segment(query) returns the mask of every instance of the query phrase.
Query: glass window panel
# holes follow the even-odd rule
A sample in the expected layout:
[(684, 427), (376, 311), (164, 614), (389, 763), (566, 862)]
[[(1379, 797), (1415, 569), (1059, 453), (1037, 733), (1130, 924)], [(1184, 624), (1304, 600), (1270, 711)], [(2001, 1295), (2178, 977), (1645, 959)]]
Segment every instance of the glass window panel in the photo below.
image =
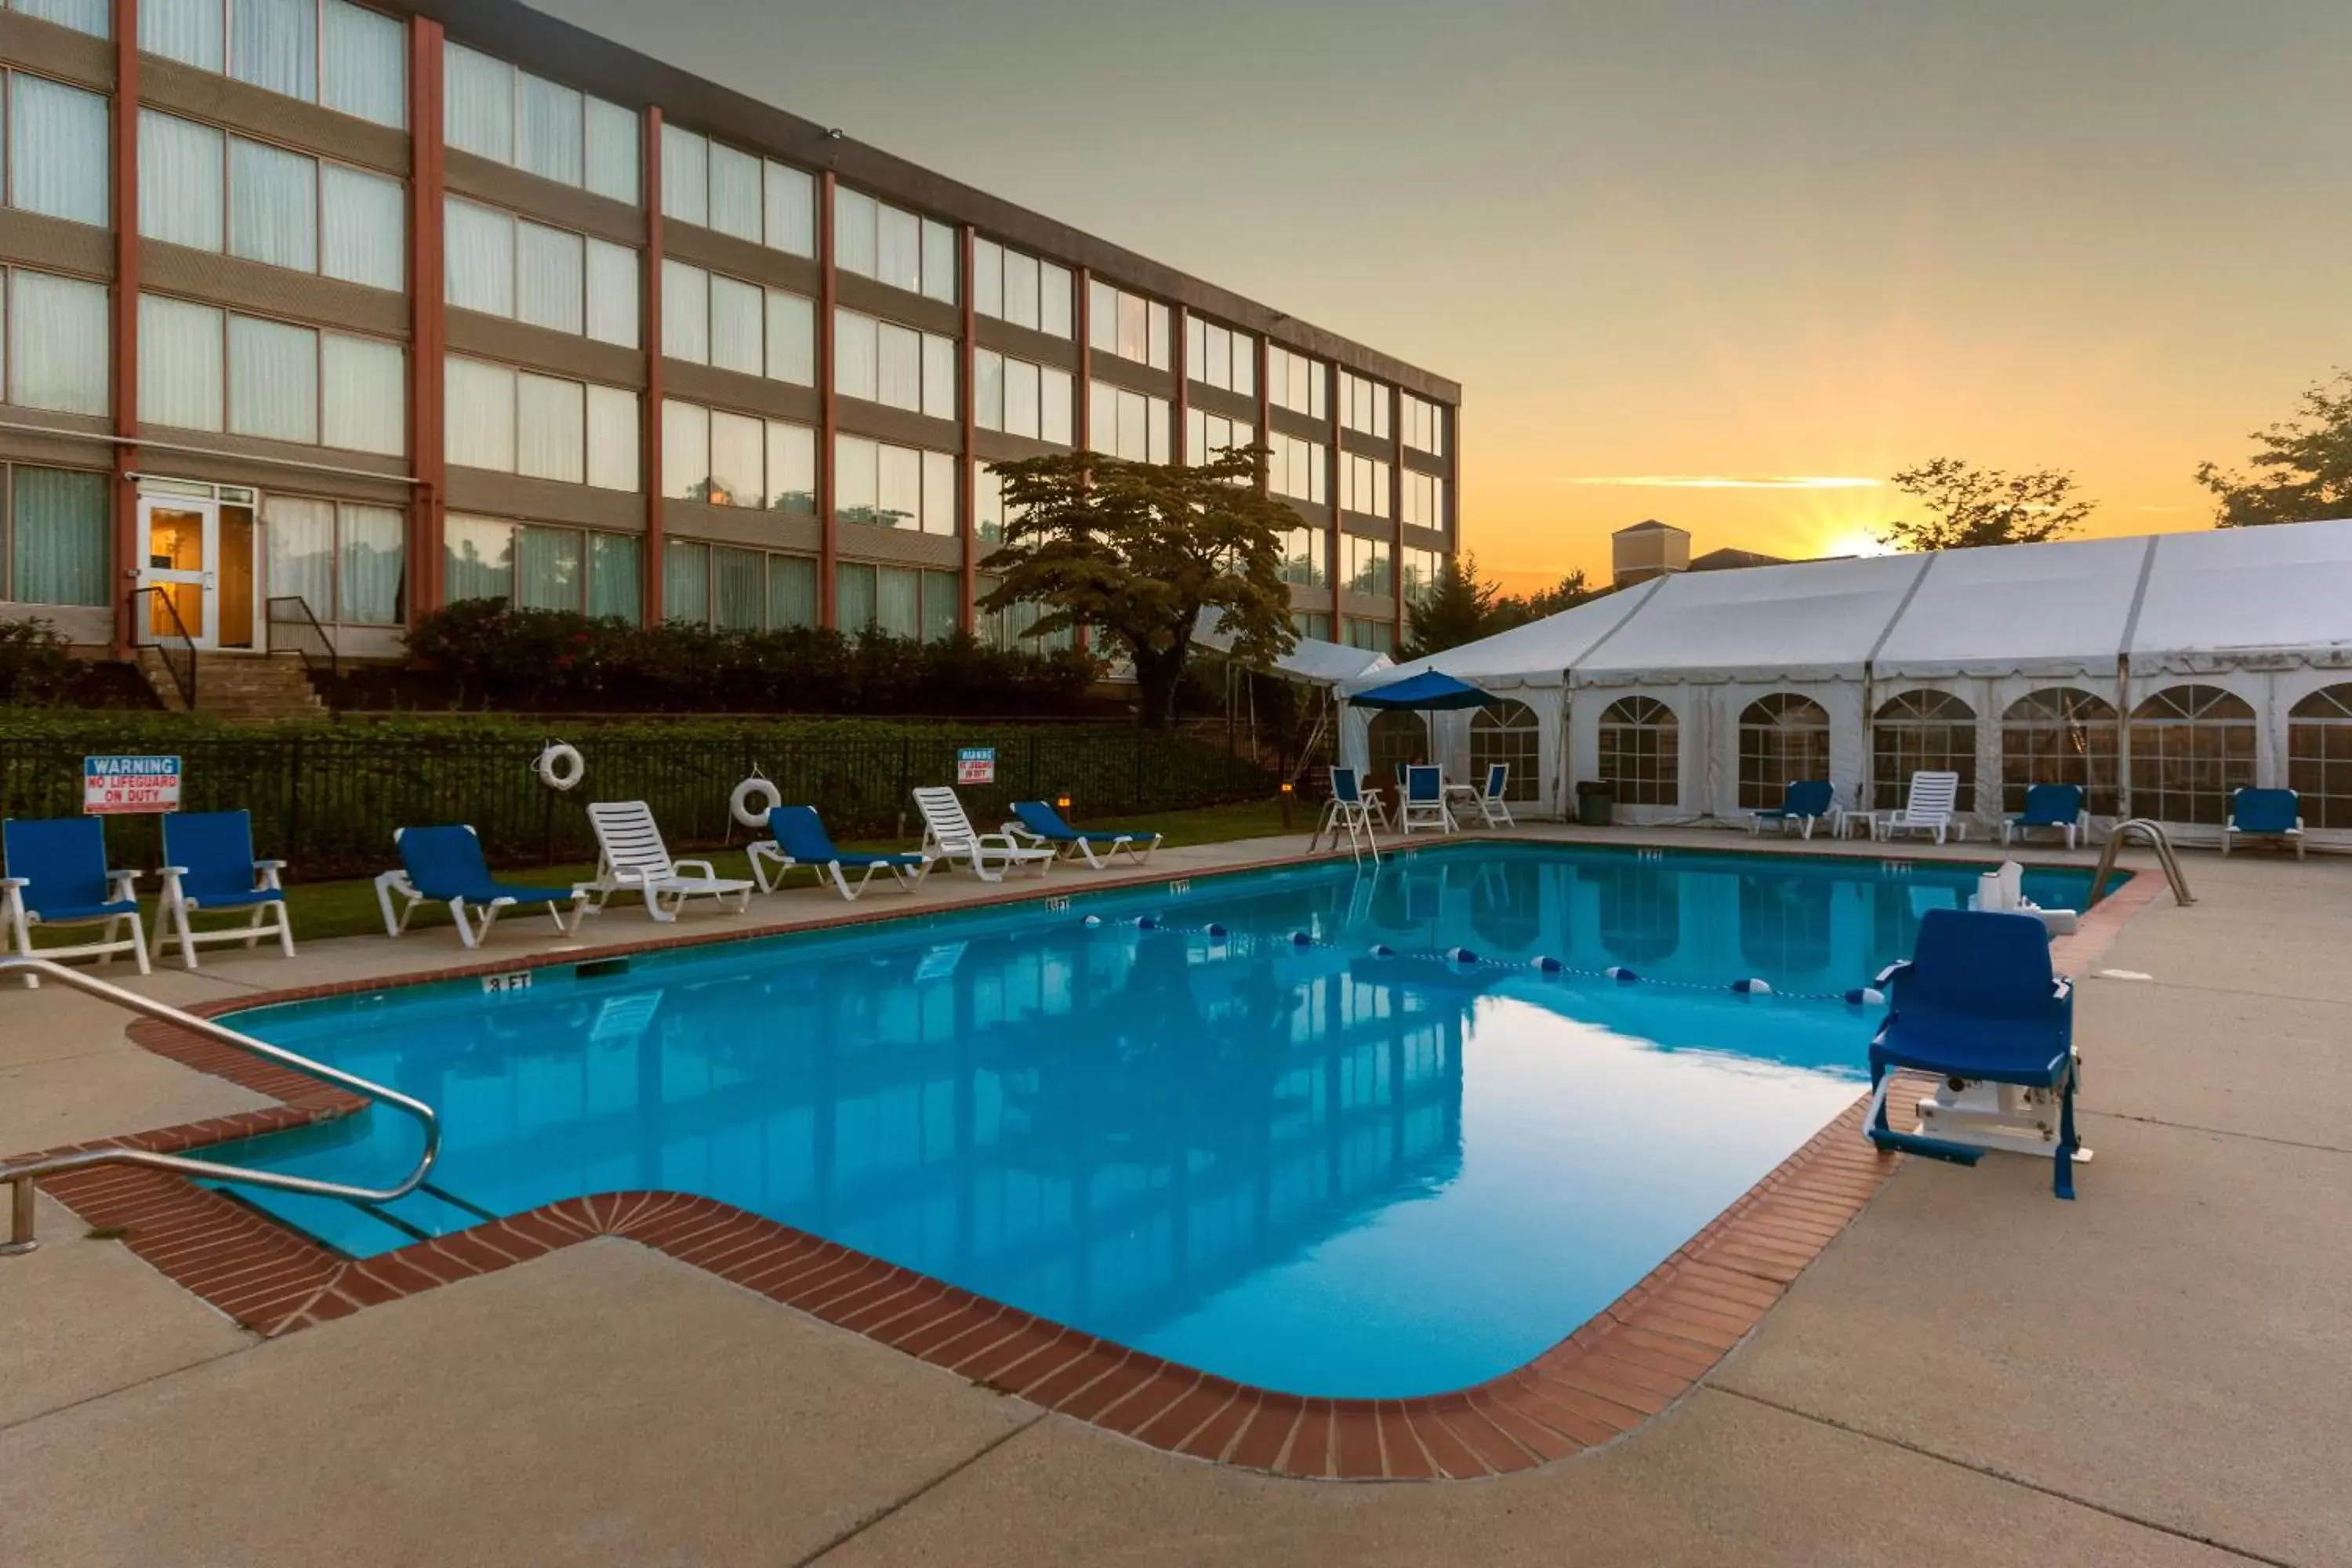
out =
[(1009, 360), (1005, 363), (1004, 427), (1007, 433), (1034, 438), (1042, 437), (1040, 367), (1025, 361)]
[(318, 61), (317, 13), (315, 0), (237, 0), (229, 9), (228, 74), (236, 79), (303, 100), (315, 100), (317, 94), (316, 69)]
[(11, 596), (18, 602), (102, 607), (110, 602), (110, 530), (108, 476), (17, 465), (12, 468), (13, 507)]
[[(982, 542), (999, 542), (1003, 537), (1004, 516), (1001, 477), (984, 470), (975, 475), (973, 530)], [(984, 585), (980, 591), (983, 597), (988, 589)]]
[(9, 201), (18, 208), (103, 227), (110, 223), (109, 104), (105, 98), (31, 75), (9, 74)]
[(709, 275), (700, 268), (666, 257), (663, 261), (663, 353), (669, 357), (696, 363), (709, 363)]
[[(635, 206), (641, 202), (639, 152), (641, 133), (638, 115), (632, 110), (590, 96), (584, 100), (585, 141), (584, 185), (590, 192)], [(635, 542), (627, 541), (634, 552)]]
[(633, 248), (590, 237), (585, 242), (584, 265), (585, 290), (584, 324), (587, 338), (632, 349), (639, 345), (639, 304), (640, 275), (638, 255)]
[(835, 574), (836, 613), (837, 626), (844, 633), (854, 636), (874, 626), (877, 608), (876, 567), (863, 563), (842, 562), (836, 563)]
[(835, 393), (874, 401), (877, 395), (877, 368), (878, 322), (856, 311), (835, 310)]
[(110, 0), (9, 0), (13, 8), (26, 15), (36, 16), (102, 38), (110, 37)]
[(891, 637), (911, 639), (918, 637), (921, 632), (920, 602), (921, 574), (914, 570), (896, 567), (877, 567), (874, 624), (878, 630)]
[(510, 597), (513, 587), (513, 524), (451, 514), (445, 521), (445, 592), (450, 601)]
[(716, 547), (711, 550), (712, 623), (718, 629), (753, 632), (764, 629), (767, 589), (764, 556), (757, 551)]
[(663, 494), (669, 499), (705, 500), (710, 490), (709, 412), (701, 406), (667, 398), (663, 405)]
[(446, 361), (446, 461), (452, 464), (512, 473), (516, 460), (516, 401), (515, 373), (508, 367), (451, 355)]
[(1097, 279), (1090, 279), (1088, 289), (1089, 345), (1097, 351), (1117, 353), (1118, 342), (1118, 296), (1117, 291)]
[(1148, 461), (1156, 464), (1167, 464), (1170, 460), (1170, 426), (1171, 406), (1165, 399), (1150, 398), (1146, 400), (1147, 443), (1146, 457)]
[(709, 623), (709, 546), (693, 542), (670, 541), (666, 547), (664, 573), (664, 612), (666, 619), (700, 626)]
[(1155, 301), (1150, 303), (1148, 309), (1148, 363), (1154, 368), (1164, 370), (1171, 368), (1171, 312), (1166, 305)]
[(586, 463), (585, 437), (585, 387), (582, 383), (527, 374), (519, 374), (517, 391), (517, 472), (524, 476), (576, 484), (584, 482)]
[(228, 247), (230, 255), (299, 270), (317, 270), (318, 163), (310, 158), (231, 136), (228, 152), (229, 187)]
[(773, 555), (767, 556), (768, 584), (768, 622), (771, 629), (815, 628), (820, 619), (816, 561), (803, 557)]
[(914, 448), (882, 444), (878, 448), (877, 480), (877, 502), (874, 521), (883, 526), (916, 530), (920, 528), (922, 473), (921, 454)]
[(932, 417), (950, 420), (957, 417), (956, 340), (935, 334), (922, 335), (922, 412)]
[(397, 626), (403, 618), (406, 518), (402, 511), (392, 508), (349, 504), (341, 507), (340, 532), (338, 618), (344, 623)]
[(143, 51), (182, 62), (215, 74), (222, 73), (225, 61), (225, 9), (218, 0), (143, 0), (139, 9), (139, 47)]
[(960, 616), (961, 581), (954, 574), (925, 571), (921, 580), (922, 616), (921, 633), (926, 641), (938, 642), (951, 638), (958, 631)]
[(665, 122), (662, 128), (662, 211), (666, 216), (708, 227), (709, 213), (709, 142), (701, 135)]
[(709, 363), (716, 367), (757, 376), (763, 374), (765, 328), (763, 290), (758, 286), (713, 273), (709, 280), (710, 338)]
[[(14, 331), (7, 338), (7, 398), (17, 405), (70, 413), (104, 415), (110, 405), (110, 299), (105, 285), (18, 269), (8, 276)], [(217, 315), (212, 315), (214, 386), (217, 387)], [(173, 346), (167, 342), (161, 349), (168, 356)], [(217, 395), (209, 405), (217, 410)]]
[(329, 108), (386, 126), (404, 127), (406, 107), (405, 29), (398, 20), (342, 0), (323, 0), (321, 102)]
[(911, 410), (921, 407), (921, 334), (891, 322), (877, 324), (876, 400), (888, 405)]
[(786, 512), (814, 516), (816, 510), (816, 485), (815, 431), (806, 426), (772, 420), (766, 426), (766, 463), (771, 508)]
[(766, 290), (767, 374), (772, 379), (802, 385), (814, 385), (815, 352), (813, 300), (779, 289)]
[(1101, 381), (1089, 382), (1089, 418), (1088, 447), (1096, 452), (1116, 454), (1117, 414), (1117, 390)]
[(1041, 328), (1039, 297), (1039, 264), (1035, 258), (1020, 252), (1009, 249), (1003, 252), (1003, 318), (1013, 324), (1034, 329)]
[(956, 459), (950, 454), (928, 450), (922, 453), (922, 498), (920, 510), (920, 529), (925, 533), (946, 536), (957, 533)]
[[(218, 433), (225, 426), (224, 315), (219, 310), (144, 294), (140, 300), (139, 417), (143, 422)], [(26, 274), (17, 273), (15, 279), (19, 323), (26, 320), (22, 309)]]
[(501, 212), (452, 197), (445, 200), (445, 295), (447, 304), (502, 317), (512, 317), (515, 311), (515, 220)]
[(233, 434), (312, 444), (319, 442), (319, 334), (310, 329), (231, 314), (227, 331), (229, 398), (228, 430)]
[(877, 280), (910, 291), (919, 291), (922, 282), (919, 220), (912, 214), (885, 204), (877, 204), (877, 224), (875, 275)]
[(1004, 427), (1005, 412), (1004, 400), (1006, 363), (1003, 355), (989, 350), (978, 349), (974, 356), (974, 420), (979, 428), (1001, 432)]
[(1060, 338), (1068, 339), (1073, 336), (1072, 317), (1073, 278), (1067, 269), (1051, 263), (1040, 263), (1040, 330)]
[(1147, 400), (1139, 395), (1122, 391), (1118, 397), (1117, 418), (1116, 456), (1130, 460), (1146, 460), (1149, 453), (1149, 437), (1146, 429), (1148, 410)]
[(923, 220), (921, 246), (922, 292), (929, 298), (951, 304), (957, 301), (958, 232), (946, 225), (927, 219)]
[(762, 177), (760, 159), (714, 141), (709, 147), (709, 227), (757, 244), (763, 240), (761, 208)]
[(451, 42), (444, 44), (445, 139), (447, 145), (508, 164), (514, 163), (515, 70), (507, 63)]
[(1053, 368), (1042, 368), (1040, 374), (1040, 438), (1064, 447), (1073, 443), (1073, 380), (1067, 372)]
[(1005, 315), (1004, 292), (1004, 273), (1006, 254), (1001, 244), (977, 237), (973, 246), (973, 301), (975, 313), (1001, 319)]
[(1188, 315), (1186, 331), (1187, 373), (1192, 379), (1216, 385), (1208, 367), (1207, 325), (1196, 315)]
[(814, 255), (814, 178), (803, 171), (771, 161), (764, 164), (765, 204), (764, 236), (766, 245), (796, 256)]
[(1118, 296), (1118, 342), (1115, 351), (1121, 357), (1139, 363), (1146, 362), (1149, 351), (1150, 302), (1140, 297), (1122, 292)]
[(589, 556), (588, 615), (600, 617), (615, 617), (635, 625), (641, 618), (643, 601), (643, 549), (641, 540), (630, 535), (593, 532), (588, 534)]
[(584, 241), (583, 236), (524, 221), (519, 225), (519, 258), (516, 318), (523, 322), (574, 335), (584, 331)]
[(219, 252), (225, 246), (225, 138), (221, 131), (151, 110), (142, 110), (140, 119), (139, 232), (144, 237), (208, 251)]
[(639, 397), (634, 391), (592, 384), (586, 391), (587, 438), (586, 483), (599, 488), (633, 492), (641, 489), (640, 460)]
[(517, 530), (515, 543), (515, 602), (519, 607), (576, 612), (583, 609), (585, 571), (583, 537), (572, 530), (525, 527)]
[(766, 505), (764, 474), (765, 431), (762, 421), (753, 417), (714, 410), (710, 416), (711, 468), (710, 500), (713, 504), (758, 509)]
[(529, 72), (517, 73), (518, 108), (517, 167), (573, 187), (583, 184), (585, 154), (583, 96), (578, 91)]
[(840, 433), (836, 437), (835, 458), (835, 505), (837, 521), (871, 523), (876, 521), (878, 495), (879, 450), (876, 442)]
[(834, 245), (838, 268), (868, 278), (876, 275), (876, 243), (877, 205), (870, 197), (844, 186), (835, 185)]
[[(405, 245), (404, 191), (400, 182), (328, 163), (320, 169), (320, 269), (326, 276), (395, 291), (404, 289)], [(142, 188), (149, 178), (142, 169)]]
[(405, 455), (407, 395), (405, 351), (397, 343), (326, 332), (321, 339), (321, 442), (330, 447), (396, 457)]

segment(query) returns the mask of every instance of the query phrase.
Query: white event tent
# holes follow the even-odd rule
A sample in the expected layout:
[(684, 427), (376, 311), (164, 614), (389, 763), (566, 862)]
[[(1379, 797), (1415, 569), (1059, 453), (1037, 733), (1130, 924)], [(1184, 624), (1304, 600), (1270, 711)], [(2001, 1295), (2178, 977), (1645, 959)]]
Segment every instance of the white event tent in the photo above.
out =
[(1494, 760), (1513, 763), (1513, 795), (1535, 814), (1570, 814), (1575, 781), (1609, 780), (1625, 822), (1741, 822), (1797, 778), (1829, 778), (1842, 804), (1896, 805), (1912, 770), (1951, 766), (1964, 776), (1963, 806), (1985, 827), (2015, 808), (2032, 782), (2084, 784), (2095, 819), (2147, 815), (2212, 839), (2237, 786), (2294, 787), (2315, 841), (2352, 842), (2352, 520), (1672, 574), (1495, 637), (1344, 683), (1342, 696), (1434, 668), (1495, 694), (1498, 705), (1474, 712), (1380, 715), (1350, 707), (1341, 740), (1347, 760), (1373, 769), (1424, 753), (1467, 778)]

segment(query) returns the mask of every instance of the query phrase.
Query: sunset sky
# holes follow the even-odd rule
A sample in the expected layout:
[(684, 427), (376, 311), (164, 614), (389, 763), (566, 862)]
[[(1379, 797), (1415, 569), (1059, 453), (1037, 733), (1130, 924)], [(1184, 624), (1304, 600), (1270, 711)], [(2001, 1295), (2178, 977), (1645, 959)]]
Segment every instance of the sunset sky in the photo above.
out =
[(1489, 574), (1525, 588), (1579, 566), (1605, 576), (1609, 531), (1652, 515), (1692, 530), (1700, 552), (1727, 543), (1787, 555), (1849, 550), (1901, 505), (1885, 476), (1939, 454), (2001, 467), (2070, 467), (2101, 504), (2093, 532), (2206, 527), (2211, 509), (2189, 476), (2200, 458), (2242, 461), (2248, 431), (2289, 415), (2298, 391), (2352, 361), (2352, 10), (2343, 0), (1648, 0), (1601, 5), (1513, 0), (1202, 0), (1174, 6), (1099, 0), (536, 0), (544, 9), (1462, 382), (1465, 543)]

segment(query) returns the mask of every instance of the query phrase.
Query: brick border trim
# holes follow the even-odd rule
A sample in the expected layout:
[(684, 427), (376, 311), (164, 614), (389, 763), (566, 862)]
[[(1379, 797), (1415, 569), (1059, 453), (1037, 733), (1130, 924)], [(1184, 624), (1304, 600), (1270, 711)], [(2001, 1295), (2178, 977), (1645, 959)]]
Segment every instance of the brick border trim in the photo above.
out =
[[(1863, 1140), (1859, 1099), (1612, 1304), (1534, 1361), (1473, 1388), (1439, 1395), (1373, 1400), (1304, 1397), (1243, 1384), (1101, 1339), (710, 1198), (677, 1192), (628, 1191), (568, 1199), (365, 1259), (350, 1259), (236, 1199), (167, 1173), (130, 1166), (95, 1168), (49, 1178), (47, 1189), (92, 1226), (121, 1230), (132, 1253), (255, 1332), (274, 1338), (601, 1237), (620, 1237), (992, 1389), (1170, 1452), (1288, 1477), (1355, 1480), (1462, 1479), (1525, 1470), (1612, 1442), (1677, 1403), (1752, 1331), (1797, 1278), (1859, 1213), (1899, 1163)], [(139, 1020), (129, 1034), (142, 1047), (280, 1101), (276, 1108), (94, 1143), (178, 1152), (336, 1119), (363, 1108), (360, 1099), (156, 1021)], [(2053, 954), (2069, 973), (2090, 962), (2157, 896), (2155, 879), (2138, 875), (2091, 911)], [(229, 1012), (312, 995), (436, 981), (483, 971), (482, 967), (218, 1003), (203, 1011)]]

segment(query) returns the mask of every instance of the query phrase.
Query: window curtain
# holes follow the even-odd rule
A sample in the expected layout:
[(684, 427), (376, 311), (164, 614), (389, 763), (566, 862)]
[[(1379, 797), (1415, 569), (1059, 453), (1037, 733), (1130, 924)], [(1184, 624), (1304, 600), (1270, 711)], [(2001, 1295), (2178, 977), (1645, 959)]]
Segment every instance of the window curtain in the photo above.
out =
[(451, 514), (445, 522), (445, 594), (449, 602), (488, 598), (510, 598), (513, 593), (513, 539), (516, 530), (512, 524)]
[(714, 230), (759, 244), (763, 238), (761, 203), (762, 178), (760, 159), (714, 142), (709, 151), (709, 224)]
[(640, 273), (637, 253), (630, 247), (592, 238), (585, 242), (584, 267), (584, 322), (586, 337), (630, 349), (638, 348), (640, 341), (639, 305)]
[(393, 17), (340, 0), (323, 0), (322, 86), (320, 100), (325, 106), (380, 124), (404, 129), (406, 122), (405, 29)]
[(815, 509), (815, 432), (806, 426), (772, 421), (766, 425), (768, 502), (774, 510), (814, 516)]
[(927, 450), (921, 454), (922, 479), (920, 530), (927, 534), (951, 536), (957, 532), (956, 458), (950, 454)]
[(804, 557), (773, 555), (768, 556), (768, 617), (771, 629), (814, 628), (819, 623), (817, 562)]
[(583, 607), (583, 535), (576, 531), (523, 526), (516, 531), (515, 561), (515, 602), (519, 607), (578, 612)]
[(838, 521), (873, 524), (880, 520), (877, 516), (879, 452), (876, 442), (837, 432), (835, 458), (835, 510)]
[(1041, 435), (1041, 368), (1032, 363), (1020, 360), (1007, 360), (1004, 366), (1004, 420), (1003, 427), (1007, 433), (1034, 438)]
[(318, 269), (318, 163), (309, 157), (231, 136), (228, 157), (229, 185), (228, 237), (230, 255), (298, 270)]
[(836, 184), (835, 191), (835, 242), (836, 265), (842, 269), (869, 278), (876, 276), (876, 241), (877, 203), (863, 194)]
[(1003, 355), (992, 350), (976, 349), (974, 355), (974, 421), (980, 429), (1001, 431), (1006, 428), (1005, 388), (1006, 381), (1006, 363)]
[(11, 203), (21, 209), (103, 227), (110, 222), (109, 107), (106, 98), (20, 72), (9, 74)]
[(763, 422), (748, 416), (715, 411), (710, 416), (711, 476), (709, 500), (715, 504), (761, 509), (765, 506), (764, 458), (765, 437)]
[(580, 92), (527, 72), (520, 72), (517, 80), (519, 104), (518, 163), (525, 171), (575, 187), (583, 184), (585, 159), (583, 102)]
[(310, 329), (233, 314), (228, 320), (229, 431), (236, 434), (310, 444), (320, 441), (319, 333)]
[(592, 385), (586, 388), (587, 438), (586, 482), (598, 488), (632, 492), (640, 489), (639, 426), (639, 398), (635, 393), (617, 388)]
[(14, 9), (102, 38), (111, 37), (110, 0), (10, 0)]
[(374, 625), (399, 625), (403, 618), (406, 518), (396, 509), (346, 504), (341, 510), (339, 616), (343, 622)]
[(584, 332), (584, 243), (582, 236), (523, 221), (518, 226), (519, 256), (516, 317), (524, 322), (574, 335)]
[(922, 225), (922, 292), (930, 299), (953, 305), (957, 300), (957, 276), (959, 268), (959, 243), (954, 229), (934, 220), (925, 219)]
[(262, 510), (267, 549), (267, 593), (269, 597), (299, 596), (316, 619), (330, 623), (339, 618), (334, 592), (337, 554), (336, 506), (331, 501), (271, 494), (266, 498)]
[(217, 253), (224, 248), (224, 134), (218, 130), (147, 110), (142, 111), (139, 127), (141, 168), (139, 228), (143, 237)]
[(455, 465), (512, 472), (516, 463), (516, 374), (507, 367), (450, 355), (446, 361), (446, 461)]
[(580, 383), (524, 373), (519, 375), (517, 392), (517, 472), (524, 476), (576, 484), (584, 482), (586, 467), (584, 385)]
[(110, 324), (109, 291), (104, 285), (17, 269), (9, 278), (15, 331), (8, 342), (8, 398), (18, 405), (71, 413), (103, 415), (109, 408)]
[(641, 132), (636, 112), (593, 97), (585, 100), (585, 134), (584, 186), (593, 193), (635, 206), (640, 205), (639, 145)]
[(401, 183), (329, 163), (320, 169), (320, 265), (324, 275), (397, 292), (404, 287), (404, 195)]
[(1041, 329), (1039, 263), (1035, 258), (1020, 252), (1007, 250), (1004, 255), (1003, 288), (1003, 291), (1004, 319), (1013, 324), (1034, 329)]
[(666, 258), (663, 262), (662, 289), (663, 353), (669, 357), (695, 363), (709, 363), (709, 275), (701, 268)]
[(766, 290), (767, 376), (799, 385), (814, 385), (814, 303), (809, 299), (778, 289)]
[(635, 625), (641, 619), (643, 602), (641, 542), (634, 536), (593, 532), (588, 536), (590, 564), (588, 615), (602, 617), (618, 617)]
[(700, 626), (709, 624), (709, 546), (688, 541), (669, 541), (666, 546), (664, 570), (664, 613), (666, 619)]
[(880, 323), (860, 313), (835, 309), (835, 394), (871, 401), (877, 399), (877, 335)]
[(514, 220), (503, 213), (451, 196), (445, 199), (445, 299), (449, 305), (504, 317), (512, 317), (515, 311), (515, 245)]
[(835, 572), (836, 612), (837, 626), (843, 633), (853, 637), (869, 628), (875, 624), (877, 608), (876, 567), (856, 563), (837, 563)]
[(922, 575), (922, 637), (928, 642), (944, 641), (954, 636), (958, 628), (961, 581), (953, 573), (926, 572)]
[(666, 122), (662, 129), (662, 209), (665, 216), (702, 226), (709, 226), (709, 142), (703, 136)]
[(663, 471), (664, 495), (670, 499), (706, 500), (710, 489), (709, 412), (698, 405), (669, 398), (663, 402)]
[(215, 74), (223, 72), (225, 60), (224, 40), (225, 9), (218, 0), (142, 0), (139, 9), (139, 46), (143, 51), (176, 60)]
[(709, 363), (715, 367), (756, 376), (764, 374), (764, 292), (760, 287), (715, 274), (709, 278)]
[(877, 568), (876, 622), (877, 628), (892, 636), (910, 639), (919, 637), (921, 629), (920, 605), (920, 573), (912, 569), (886, 567)]
[(108, 476), (17, 465), (13, 469), (13, 525), (9, 595), (18, 602), (104, 607), (109, 602), (109, 531)]
[(886, 405), (913, 411), (921, 408), (923, 363), (921, 334), (887, 321), (877, 325), (877, 367), (876, 389), (872, 395)]
[(712, 625), (722, 630), (756, 631), (763, 630), (766, 593), (764, 557), (757, 551), (715, 547), (711, 552), (713, 606)]
[(814, 255), (814, 181), (809, 174), (783, 164), (767, 161), (763, 170), (765, 192), (764, 237), (767, 246), (798, 256)]
[(225, 426), (224, 313), (217, 310), (143, 293), (140, 300), (139, 412), (142, 422), (212, 432), (220, 432)]
[(405, 352), (399, 344), (327, 332), (321, 343), (322, 443), (326, 446), (393, 457), (405, 456), (406, 423)]
[(515, 70), (506, 63), (454, 43), (445, 43), (445, 139), (448, 145), (509, 164), (514, 163)]
[(956, 402), (957, 387), (956, 361), (958, 347), (956, 339), (927, 332), (922, 339), (922, 371), (921, 410), (929, 416), (950, 421), (957, 416)]
[(315, 0), (237, 0), (230, 8), (228, 75), (293, 98), (314, 101), (317, 97), (318, 19)]
[(920, 225), (915, 215), (887, 205), (877, 204), (877, 217), (875, 277), (877, 280), (911, 292), (919, 291), (921, 286)]
[(878, 448), (877, 498), (875, 521), (887, 527), (919, 530), (921, 520), (921, 454), (912, 448), (886, 445)]

